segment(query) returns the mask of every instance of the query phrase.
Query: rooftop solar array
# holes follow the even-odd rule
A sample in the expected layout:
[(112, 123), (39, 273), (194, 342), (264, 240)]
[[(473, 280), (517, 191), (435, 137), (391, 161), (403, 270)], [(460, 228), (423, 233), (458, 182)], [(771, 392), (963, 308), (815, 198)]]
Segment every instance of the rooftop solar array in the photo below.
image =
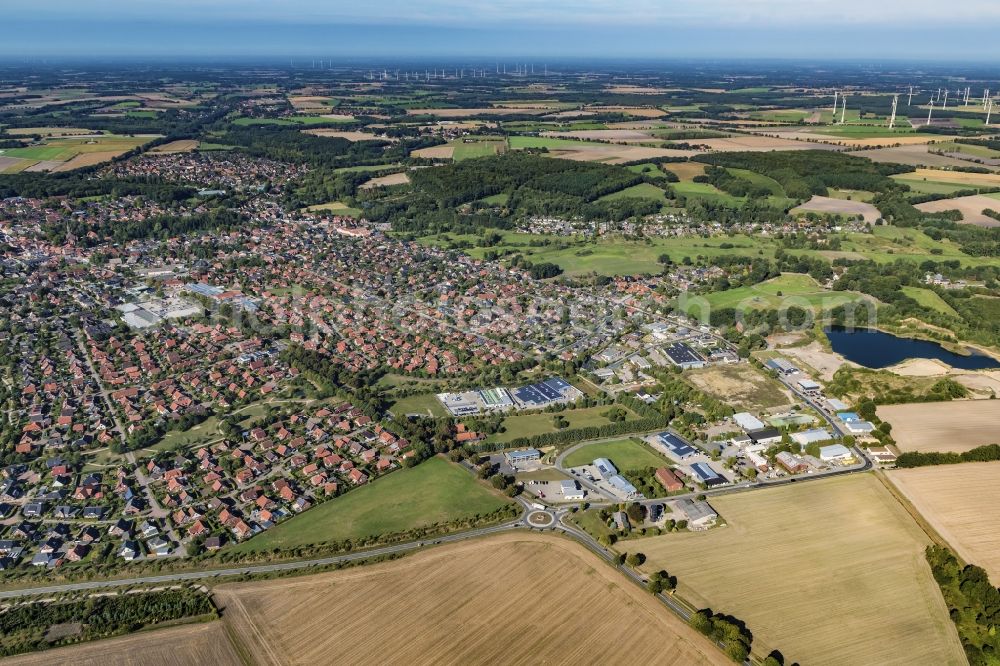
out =
[(713, 485), (724, 482), (724, 479), (708, 465), (704, 463), (696, 463), (691, 466), (693, 472), (705, 483), (709, 485)]
[(693, 363), (699, 363), (705, 361), (690, 347), (684, 343), (675, 343), (665, 348), (665, 352), (673, 362), (679, 365)]
[(657, 437), (662, 444), (667, 447), (670, 452), (680, 458), (684, 458), (694, 454), (697, 452), (694, 448), (672, 433), (665, 432), (659, 434)]

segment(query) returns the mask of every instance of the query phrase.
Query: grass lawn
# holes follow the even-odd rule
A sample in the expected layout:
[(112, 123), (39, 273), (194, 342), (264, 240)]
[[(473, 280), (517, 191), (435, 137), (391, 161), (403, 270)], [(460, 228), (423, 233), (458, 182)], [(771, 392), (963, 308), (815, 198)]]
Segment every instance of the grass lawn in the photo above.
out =
[(413, 468), (398, 470), (365, 486), (312, 508), (231, 549), (235, 552), (267, 551), (276, 548), (290, 548), (311, 544), (400, 532), (415, 528), (489, 513), (510, 502), (493, 492), (466, 470), (442, 458), (432, 458)]
[[(540, 434), (560, 432), (555, 426), (553, 420), (557, 414), (549, 413), (536, 413), (510, 416), (504, 419), (503, 424), (505, 431), (490, 436), (489, 440), (496, 442), (507, 442), (520, 437), (529, 437)], [(568, 409), (558, 413), (570, 423), (568, 429), (607, 425), (611, 422), (603, 416), (613, 406), (599, 406), (590, 408), (574, 409)], [(635, 418), (633, 413), (629, 412), (629, 418)]]
[(487, 156), (491, 156), (506, 149), (506, 143), (503, 139), (499, 138), (495, 140), (483, 141), (476, 141), (469, 144), (463, 140), (459, 140), (452, 142), (454, 149), (452, 157), (453, 161), (460, 161), (468, 159)]
[(430, 414), (436, 417), (443, 417), (448, 415), (444, 407), (437, 398), (435, 393), (427, 393), (425, 394), (417, 394), (400, 399), (393, 403), (390, 409), (395, 415), (419, 414), (423, 416)]
[(601, 457), (607, 458), (620, 470), (633, 470), (664, 466), (668, 463), (667, 459), (657, 453), (645, 444), (633, 439), (624, 439), (601, 443), (597, 443), (584, 446), (574, 451), (565, 458), (564, 463), (565, 467), (574, 467), (589, 464), (595, 459)]
[[(713, 201), (722, 203), (728, 206), (738, 206), (746, 199), (742, 197), (736, 197), (720, 190), (710, 183), (698, 183), (691, 181), (683, 181), (670, 184), (675, 192), (686, 197)], [(674, 165), (667, 165), (668, 169)]]
[(942, 297), (932, 290), (919, 287), (905, 286), (901, 288), (904, 294), (915, 300), (923, 307), (937, 311), (944, 314), (958, 317), (958, 314)]

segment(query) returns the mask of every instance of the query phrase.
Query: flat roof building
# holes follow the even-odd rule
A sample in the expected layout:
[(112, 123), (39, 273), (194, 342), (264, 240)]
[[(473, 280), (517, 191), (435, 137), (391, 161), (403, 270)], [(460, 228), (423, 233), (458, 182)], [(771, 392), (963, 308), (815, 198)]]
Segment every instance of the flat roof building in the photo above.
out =
[(541, 456), (541, 452), (536, 449), (526, 449), (522, 450), (512, 451), (505, 454), (509, 463), (515, 464), (537, 460), (539, 460)]
[(720, 485), (726, 483), (726, 479), (720, 475), (706, 463), (694, 463), (691, 467), (692, 471), (701, 483), (707, 486), (711, 486)]
[(656, 436), (656, 440), (667, 449), (668, 453), (679, 461), (690, 457), (697, 454), (697, 450), (678, 436), (668, 432), (662, 432)]
[(699, 368), (705, 366), (705, 360), (687, 344), (682, 342), (678, 342), (666, 347), (664, 352), (671, 362), (680, 367), (685, 368)]
[(849, 460), (853, 458), (853, 453), (846, 447), (840, 444), (834, 444), (836, 445), (825, 446), (820, 448), (820, 459), (826, 462), (843, 461)]
[(833, 435), (826, 429), (817, 428), (791, 434), (790, 438), (802, 447), (815, 443), (825, 441), (829, 441), (833, 439)]
[(745, 431), (764, 429), (766, 424), (748, 412), (740, 412), (733, 415), (734, 422)]
[(593, 461), (593, 465), (597, 468), (602, 477), (606, 479), (611, 476), (615, 475), (618, 471), (608, 458), (598, 458)]

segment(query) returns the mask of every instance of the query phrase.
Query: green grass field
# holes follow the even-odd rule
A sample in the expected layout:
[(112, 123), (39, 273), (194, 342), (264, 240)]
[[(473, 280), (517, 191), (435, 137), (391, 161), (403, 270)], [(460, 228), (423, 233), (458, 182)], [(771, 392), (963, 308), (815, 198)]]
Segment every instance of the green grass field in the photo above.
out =
[(710, 294), (705, 298), (713, 308), (734, 308), (738, 307), (764, 309), (777, 309), (785, 305), (792, 305), (817, 309), (829, 309), (860, 298), (857, 294), (824, 290), (813, 278), (807, 275), (787, 273), (759, 284)]
[(959, 183), (949, 182), (928, 181), (923, 179), (910, 178), (904, 177), (908, 174), (901, 174), (892, 176), (895, 181), (908, 185), (914, 194), (951, 194), (963, 190), (976, 189), (975, 185), (968, 185)]
[[(489, 437), (489, 441), (504, 443), (509, 442), (520, 437), (529, 437), (540, 434), (560, 432), (554, 425), (554, 413), (535, 413), (510, 416), (503, 420), (504, 432), (497, 433)], [(568, 409), (558, 413), (569, 422), (569, 429), (606, 425), (611, 422), (602, 415), (609, 410), (612, 406), (602, 406), (578, 409)], [(629, 412), (628, 419), (634, 419), (635, 415)]]
[(360, 217), (363, 212), (361, 209), (351, 207), (341, 202), (331, 202), (327, 203), (308, 206), (306, 210), (315, 212), (326, 211), (332, 212), (338, 215), (353, 217)]
[(430, 412), (431, 415), (437, 417), (444, 417), (449, 415), (437, 398), (435, 393), (428, 393), (424, 394), (417, 394), (396, 400), (389, 409), (396, 415), (419, 414), (425, 416)]
[(455, 162), (480, 157), (491, 156), (506, 149), (506, 142), (501, 139), (497, 140), (479, 141), (468, 143), (463, 140), (458, 140), (452, 143), (454, 150), (452, 158)]
[(742, 197), (735, 197), (727, 193), (720, 190), (710, 183), (698, 183), (691, 181), (683, 181), (670, 184), (676, 193), (688, 198), (694, 198), (708, 200), (715, 202), (719, 202), (729, 206), (738, 206), (746, 199)]
[(598, 201), (606, 201), (627, 198), (634, 198), (651, 199), (665, 204), (668, 200), (664, 190), (649, 183), (641, 183), (607, 195), (598, 199)]
[(312, 544), (401, 532), (416, 528), (489, 513), (510, 502), (489, 489), (466, 470), (442, 458), (432, 458), (413, 468), (396, 471), (365, 486), (323, 503), (268, 530), (262, 534), (232, 548), (231, 552), (269, 551), (275, 548), (291, 548)]
[(827, 125), (813, 129), (814, 133), (849, 139), (888, 138), (899, 136), (920, 136), (932, 139), (935, 135), (927, 134), (919, 134), (907, 126), (901, 127), (897, 126), (890, 130), (887, 126), (882, 127), (876, 126), (843, 124), (845, 125)]
[(574, 467), (589, 464), (595, 459), (601, 457), (608, 458), (620, 470), (634, 470), (655, 467), (665, 466), (669, 461), (645, 444), (633, 439), (624, 439), (603, 443), (597, 443), (584, 446), (574, 451), (563, 460), (564, 467)]
[(923, 307), (948, 315), (957, 317), (960, 315), (956, 311), (935, 292), (929, 289), (918, 287), (904, 286), (901, 289), (905, 295), (915, 300)]

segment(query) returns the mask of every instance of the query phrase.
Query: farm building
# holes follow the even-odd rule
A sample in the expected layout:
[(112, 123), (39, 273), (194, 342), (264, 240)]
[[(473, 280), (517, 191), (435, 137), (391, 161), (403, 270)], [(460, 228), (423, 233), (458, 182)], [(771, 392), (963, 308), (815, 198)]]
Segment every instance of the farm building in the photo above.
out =
[(606, 458), (598, 458), (593, 461), (593, 466), (596, 467), (603, 478), (607, 478), (616, 474), (618, 471), (611, 461)]
[(656, 469), (655, 477), (660, 484), (669, 492), (675, 492), (683, 489), (684, 485), (672, 470), (664, 467)]
[(755, 443), (760, 444), (768, 445), (780, 443), (782, 436), (781, 432), (775, 428), (770, 427), (747, 432), (747, 434)]
[(758, 430), (765, 428), (765, 424), (748, 412), (740, 412), (733, 415), (734, 422), (745, 431)]
[(586, 494), (584, 490), (578, 488), (576, 482), (572, 480), (565, 480), (560, 482), (560, 488), (564, 498), (567, 500), (583, 500)]
[(809, 465), (800, 457), (785, 451), (777, 453), (776, 459), (777, 463), (791, 473), (798, 473), (808, 471)]
[(697, 454), (697, 450), (678, 436), (668, 432), (663, 432), (655, 436), (655, 441), (664, 447), (669, 455), (677, 461), (681, 461)]
[(820, 442), (832, 440), (834, 436), (828, 430), (820, 428), (816, 428), (791, 434), (790, 438), (804, 448), (810, 444)]
[(691, 468), (698, 481), (707, 486), (713, 486), (727, 483), (726, 479), (719, 474), (706, 463), (699, 462), (692, 465)]
[(664, 352), (671, 362), (680, 367), (686, 369), (705, 367), (705, 360), (687, 344), (682, 342), (678, 342), (665, 348)]
[(533, 461), (539, 460), (541, 456), (541, 452), (536, 449), (525, 449), (523, 450), (512, 451), (505, 454), (508, 461), (511, 465), (515, 465)]
[(698, 502), (688, 499), (680, 500), (675, 503), (675, 511), (684, 515), (688, 522), (689, 529), (697, 529), (695, 530), (707, 529), (715, 524), (718, 515), (707, 502)]
[(846, 447), (839, 444), (832, 445), (820, 448), (820, 459), (826, 462), (841, 462), (853, 459), (853, 453)]

